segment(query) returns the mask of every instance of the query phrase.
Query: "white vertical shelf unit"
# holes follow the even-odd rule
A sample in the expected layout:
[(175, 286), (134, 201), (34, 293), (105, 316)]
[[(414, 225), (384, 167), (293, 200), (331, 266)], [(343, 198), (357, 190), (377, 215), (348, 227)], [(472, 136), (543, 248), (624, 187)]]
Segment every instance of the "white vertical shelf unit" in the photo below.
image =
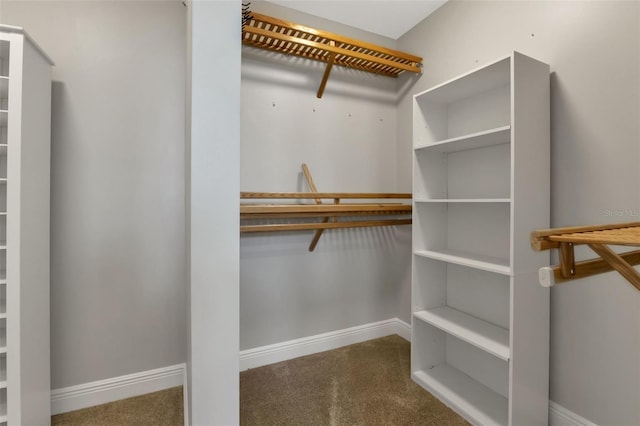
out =
[(50, 425), (50, 311), (49, 304), (50, 248), (50, 168), (51, 60), (21, 28), (0, 24), (0, 425)]
[(549, 66), (514, 51), (508, 56), (414, 96), (413, 215), (412, 309), (412, 377), (420, 385), (438, 397), (474, 425), (542, 425), (548, 423), (549, 291), (538, 285), (537, 269), (549, 263), (549, 257), (532, 251), (529, 244), (530, 230), (548, 227), (550, 200), (549, 139), (550, 127)]

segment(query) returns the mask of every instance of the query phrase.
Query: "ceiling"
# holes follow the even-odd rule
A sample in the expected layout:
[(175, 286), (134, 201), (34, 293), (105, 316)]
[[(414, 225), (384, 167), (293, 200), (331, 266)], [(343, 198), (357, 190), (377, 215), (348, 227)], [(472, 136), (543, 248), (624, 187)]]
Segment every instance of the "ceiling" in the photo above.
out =
[(446, 2), (448, 0), (267, 0), (273, 3), (313, 15), (351, 26), (394, 39), (397, 39)]

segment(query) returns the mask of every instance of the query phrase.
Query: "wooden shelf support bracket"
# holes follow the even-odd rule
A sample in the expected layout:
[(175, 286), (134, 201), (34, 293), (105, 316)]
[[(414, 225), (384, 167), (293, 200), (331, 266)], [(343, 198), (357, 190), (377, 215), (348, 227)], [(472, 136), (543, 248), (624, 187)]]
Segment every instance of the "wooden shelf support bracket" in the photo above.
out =
[[(613, 251), (608, 245), (640, 246), (640, 222), (618, 224), (557, 228), (533, 231), (531, 235), (531, 245), (534, 250), (539, 251), (554, 249), (559, 249), (560, 257), (560, 265), (549, 267), (541, 268), (539, 275), (541, 285), (549, 287), (555, 284), (586, 277), (614, 270), (618, 272), (640, 291), (640, 273), (633, 267), (640, 264), (640, 250), (631, 251), (619, 254)], [(574, 246), (580, 244), (588, 245), (600, 258), (576, 262), (574, 258)]]

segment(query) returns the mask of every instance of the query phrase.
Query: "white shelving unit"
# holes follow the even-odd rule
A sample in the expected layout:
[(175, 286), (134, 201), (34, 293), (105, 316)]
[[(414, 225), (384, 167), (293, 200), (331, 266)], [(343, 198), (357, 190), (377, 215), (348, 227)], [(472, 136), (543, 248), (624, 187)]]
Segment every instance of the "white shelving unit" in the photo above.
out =
[(0, 425), (50, 424), (49, 247), (50, 197), (50, 155), (51, 61), (22, 28), (0, 25)]
[(549, 66), (515, 51), (511, 55), (418, 94), (414, 96), (413, 225), (412, 307), (412, 377), (419, 384), (438, 397), (472, 423), (480, 425), (545, 425), (548, 421), (549, 291), (538, 285), (537, 269), (549, 263), (548, 256), (530, 250), (529, 242), (530, 230), (549, 228), (549, 114)]

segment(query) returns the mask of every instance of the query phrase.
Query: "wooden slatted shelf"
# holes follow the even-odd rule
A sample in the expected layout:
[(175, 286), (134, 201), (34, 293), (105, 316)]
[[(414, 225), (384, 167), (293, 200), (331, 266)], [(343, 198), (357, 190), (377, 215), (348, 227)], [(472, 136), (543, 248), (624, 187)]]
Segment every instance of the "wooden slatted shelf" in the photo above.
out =
[(403, 52), (390, 49), (384, 47), (305, 26), (252, 12), (251, 19), (248, 19), (243, 27), (242, 40), (244, 44), (285, 54), (298, 56), (328, 63), (316, 97), (321, 98), (332, 66), (337, 65), (391, 77), (396, 77), (403, 72), (421, 73), (422, 58)]
[[(589, 226), (557, 228), (533, 231), (531, 235), (531, 244), (533, 249), (537, 251), (553, 249), (558, 249), (560, 254), (560, 264), (556, 266), (540, 268), (540, 281), (543, 286), (549, 287), (565, 281), (582, 278), (609, 271), (616, 270), (640, 291), (640, 274), (633, 266), (640, 264), (640, 250), (631, 251), (619, 254), (613, 251), (608, 245), (634, 246), (640, 246), (640, 222)], [(574, 245), (585, 244), (601, 257), (594, 259), (576, 262), (574, 258)]]
[[(391, 197), (396, 198), (411, 198), (411, 194), (392, 194), (376, 193), (364, 194), (358, 193), (259, 193), (261, 197), (256, 197), (256, 193), (244, 193), (240, 195), (240, 199), (275, 199), (280, 200), (288, 198), (295, 199), (306, 199), (329, 198), (334, 200), (335, 204), (240, 204), (240, 220), (285, 219), (327, 219), (336, 218), (333, 222), (328, 221), (320, 222), (306, 221), (302, 223), (264, 224), (240, 225), (240, 231), (244, 233), (249, 232), (263, 232), (346, 228), (399, 225), (411, 224), (411, 218), (371, 220), (369, 216), (410, 216), (412, 212), (411, 204), (387, 203), (340, 203), (341, 198), (365, 198), (361, 195), (370, 195), (369, 198), (380, 199)], [(348, 221), (336, 222), (338, 217), (351, 217)], [(323, 197), (327, 194), (331, 197)]]
[[(412, 204), (378, 202), (378, 199), (412, 199), (412, 193), (370, 193), (318, 192), (306, 164), (302, 164), (302, 169), (312, 192), (240, 192), (240, 200), (277, 200), (277, 203), (264, 204), (240, 202), (241, 233), (313, 230), (317, 231), (309, 247), (309, 251), (313, 251), (322, 233), (326, 229), (390, 226), (411, 224)], [(267, 219), (294, 220), (288, 223), (260, 223)], [(363, 200), (364, 198), (372, 202), (344, 203), (343, 200)], [(305, 199), (314, 200), (315, 204), (298, 202)], [(330, 200), (331, 204), (323, 204), (323, 200)], [(338, 218), (348, 218), (339, 222)], [(290, 200), (283, 204), (282, 200)]]

